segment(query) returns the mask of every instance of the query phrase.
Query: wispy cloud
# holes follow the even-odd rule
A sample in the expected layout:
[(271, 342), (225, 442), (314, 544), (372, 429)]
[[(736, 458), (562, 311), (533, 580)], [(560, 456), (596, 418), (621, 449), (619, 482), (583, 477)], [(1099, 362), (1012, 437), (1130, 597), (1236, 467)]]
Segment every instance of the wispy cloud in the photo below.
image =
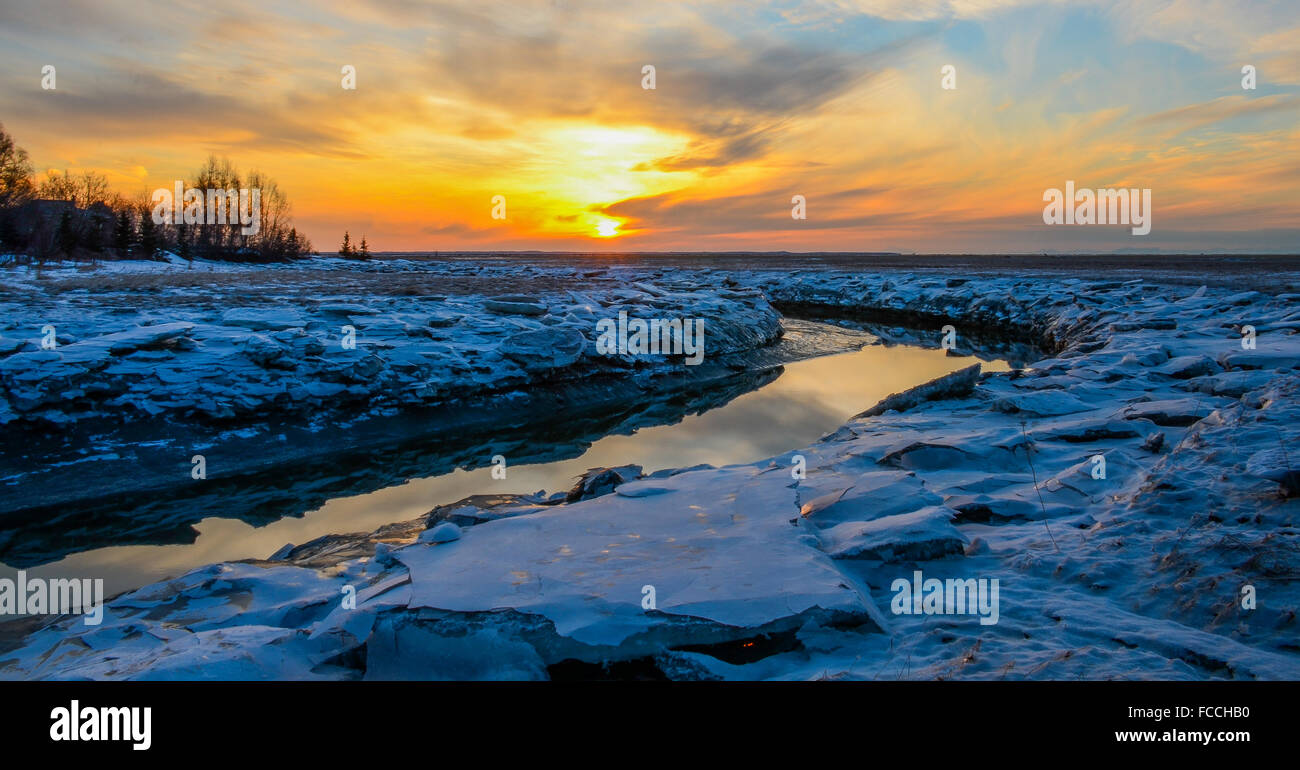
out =
[[(957, 251), (1132, 248), (1135, 242), (1120, 230), (1043, 228), (1040, 193), (1065, 181), (1153, 187), (1158, 208), (1151, 247), (1195, 243), (1199, 231), (1244, 249), (1294, 248), (1300, 229), (1294, 155), (1300, 76), (1300, 5), (1272, 0), (818, 0), (764, 3), (692, 2), (640, 4), (586, 0), (357, 0), (352, 3), (176, 0), (141, 11), (126, 0), (71, 0), (61, 4), (11, 0), (0, 7), (0, 119), (41, 168), (98, 168), (122, 186), (156, 185), (189, 173), (211, 152), (271, 173), (294, 201), (297, 220), (319, 246), (331, 246), (347, 228), (377, 249), (526, 248), (745, 248)], [(622, 223), (620, 239), (599, 241), (596, 226), (610, 217)], [(1258, 68), (1258, 90), (1239, 87), (1243, 64)], [(791, 220), (790, 198), (807, 198), (808, 220)], [(940, 66), (956, 66), (957, 89), (940, 88)], [(40, 69), (57, 66), (58, 89), (40, 88)], [(357, 90), (340, 87), (344, 64), (357, 67)], [(490, 200), (505, 196), (509, 216), (492, 220)], [(643, 66), (656, 67), (656, 89), (641, 88)]]

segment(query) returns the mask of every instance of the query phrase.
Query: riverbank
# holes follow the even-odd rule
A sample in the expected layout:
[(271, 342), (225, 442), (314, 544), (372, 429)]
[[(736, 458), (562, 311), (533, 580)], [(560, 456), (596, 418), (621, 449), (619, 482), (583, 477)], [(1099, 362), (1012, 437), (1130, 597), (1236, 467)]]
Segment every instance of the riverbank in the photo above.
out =
[[(592, 496), (540, 505), (508, 501), (440, 507), (405, 525), (305, 544), (269, 560), (219, 564), (116, 598), (97, 629), (66, 619), (33, 634), (2, 655), (7, 677), (186, 678), (557, 678), (611, 675), (612, 667), (668, 678), (1297, 678), (1300, 661), (1295, 639), (1298, 502), (1287, 482), (1296, 439), (1300, 317), (1291, 294), (1087, 279), (698, 269), (672, 272), (678, 280), (755, 290), (775, 304), (863, 309), (953, 326), (958, 351), (967, 328), (1012, 331), (1053, 351), (1023, 372), (976, 375), (965, 385), (929, 389), (929, 398), (895, 400), (905, 409), (860, 416), (820, 442), (750, 464), (617, 479)], [(893, 586), (918, 572), (937, 579), (999, 581), (998, 621), (988, 626), (969, 613), (896, 613)], [(1268, 601), (1242, 602), (1245, 587)]]
[[(198, 479), (214, 489), (263, 474), (303, 473), (311, 465), (357, 465), (373, 454), (389, 455), (371, 474), (378, 485), (391, 476), (392, 446), (547, 426), (581, 441), (587, 423), (630, 418), (628, 406), (677, 393), (698, 409), (715, 397), (703, 390), (748, 375), (752, 377), (791, 361), (865, 344), (871, 337), (844, 329), (783, 339), (780, 316), (755, 290), (640, 284), (598, 271), (325, 259), (305, 264), (262, 266), (117, 261), (89, 271), (70, 266), (8, 269), (0, 295), (0, 432), (8, 448), (0, 462), (0, 559), (21, 565), (58, 555), (62, 531), (82, 520), (99, 518), (102, 529), (136, 530), (135, 543), (178, 535), (211, 505), (180, 516), (171, 502), (192, 496)], [(642, 319), (696, 318), (708, 327), (698, 366), (682, 355), (599, 355), (594, 348), (597, 321), (621, 314)], [(276, 517), (261, 504), (221, 503), (231, 516), (255, 521)], [(135, 508), (130, 525), (98, 512)], [(489, 461), (490, 455), (457, 459), (474, 466)]]

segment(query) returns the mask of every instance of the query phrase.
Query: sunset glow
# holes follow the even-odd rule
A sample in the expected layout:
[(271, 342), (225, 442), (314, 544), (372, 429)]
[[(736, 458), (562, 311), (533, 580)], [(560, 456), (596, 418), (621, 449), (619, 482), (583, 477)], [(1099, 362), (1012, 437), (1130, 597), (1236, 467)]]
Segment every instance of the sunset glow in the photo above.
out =
[(617, 228), (619, 223), (613, 220), (601, 220), (597, 225), (596, 230), (598, 235), (605, 238), (612, 237), (619, 235)]
[[(295, 221), (320, 248), (334, 248), (344, 230), (367, 235), (373, 249), (577, 249), (634, 249), (965, 251), (1116, 250), (1134, 246), (1121, 228), (1047, 229), (1041, 222), (1042, 192), (1072, 179), (1089, 188), (1119, 185), (1152, 189), (1158, 217), (1144, 249), (1283, 249), (1299, 243), (1300, 23), (1293, 5), (1263, 4), (1241, 13), (1206, 0), (1165, 3), (995, 1), (898, 3), (887, 0), (830, 0), (797, 4), (586, 4), (466, 2), (318, 5), (310, 12), (263, 3), (187, 4), (154, 16), (128, 13), (116, 1), (79, 1), (68, 15), (96, 20), (97, 34), (50, 28), (40, 3), (7, 3), (0, 11), (4, 84), (0, 120), (40, 168), (100, 171), (125, 194), (170, 184), (214, 153), (274, 176), (293, 203)], [(47, 61), (58, 65), (58, 90), (41, 90), (40, 70)], [(1243, 90), (1241, 68), (1248, 62), (1259, 69), (1259, 87)], [(508, 201), (505, 219), (492, 218), (489, 201), (500, 194)], [(806, 196), (808, 219), (791, 218), (793, 195)], [(357, 70), (355, 90), (340, 85), (344, 64)], [(941, 88), (941, 67), (954, 66), (956, 88)], [(656, 67), (655, 88), (643, 88), (643, 66)]]

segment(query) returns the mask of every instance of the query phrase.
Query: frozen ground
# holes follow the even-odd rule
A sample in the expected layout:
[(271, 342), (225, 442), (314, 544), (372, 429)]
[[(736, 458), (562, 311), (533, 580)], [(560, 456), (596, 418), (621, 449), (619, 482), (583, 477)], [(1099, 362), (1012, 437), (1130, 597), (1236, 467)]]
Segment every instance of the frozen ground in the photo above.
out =
[[(1091, 678), (1300, 679), (1300, 551), (1296, 469), (1300, 348), (1298, 295), (1156, 283), (1052, 277), (681, 268), (627, 264), (583, 276), (583, 267), (532, 267), (542, 283), (561, 270), (596, 284), (591, 295), (621, 302), (632, 285), (639, 305), (675, 317), (699, 306), (747, 329), (726, 336), (741, 345), (766, 337), (768, 300), (786, 312), (837, 313), (896, 331), (954, 326), (960, 351), (968, 336), (996, 334), (1038, 344), (1049, 352), (1023, 372), (957, 375), (871, 408), (819, 443), (750, 465), (641, 475), (636, 467), (594, 472), (570, 494), (544, 499), (481, 496), (436, 508), (423, 518), (366, 534), (333, 536), (285, 550), (270, 560), (217, 564), (115, 598), (97, 628), (71, 617), (34, 629), (0, 656), (0, 676), (12, 678), (554, 678), (608, 675), (703, 679)], [(997, 623), (969, 614), (896, 614), (894, 583), (921, 571), (925, 578), (999, 581)], [(238, 326), (215, 308), (205, 317), (160, 314), (152, 320), (221, 330)], [(1253, 350), (1241, 345), (1246, 324), (1257, 332)], [(117, 360), (109, 341), (91, 361)], [(222, 350), (222, 333), (195, 340)], [(81, 340), (70, 310), (69, 333)]]
[[(304, 265), (256, 267), (221, 264), (112, 262), (90, 271), (68, 265), (0, 272), (0, 303), (8, 314), (0, 326), (0, 403), (9, 404), (10, 421), (0, 428), (0, 564), (28, 568), (101, 546), (194, 543), (199, 522), (219, 516), (259, 525), (312, 511), (330, 498), (359, 495), (419, 477), (484, 466), (500, 452), (514, 464), (575, 456), (599, 436), (680, 421), (683, 416), (720, 405), (770, 380), (788, 362), (857, 348), (876, 339), (860, 331), (786, 318), (772, 334), (777, 313), (755, 290), (732, 286), (698, 286), (656, 274), (654, 287), (601, 264), (539, 268), (502, 264), (319, 260)], [(691, 367), (677, 357), (596, 356), (590, 316), (613, 318), (621, 309), (634, 318), (691, 314), (707, 322), (704, 361)], [(555, 327), (586, 341), (571, 357), (521, 369), (511, 358), (545, 357), (547, 336)], [(249, 308), (267, 309), (304, 325), (276, 332), (232, 324)], [(412, 397), (409, 387), (455, 381), (462, 359), (443, 355), (449, 343), (475, 362), (462, 383)], [(545, 311), (488, 308), (504, 292), (538, 298)], [(282, 358), (248, 357), (269, 337), (291, 340)], [(338, 335), (346, 324), (357, 328), (357, 350), (345, 350)], [(50, 352), (39, 347), (46, 324), (54, 327), (60, 344)], [(206, 462), (206, 480), (190, 478), (195, 454)], [(573, 296), (594, 297), (592, 308), (575, 308)], [(398, 326), (398, 316), (431, 324)], [(516, 350), (509, 346), (521, 336), (530, 341)], [(541, 334), (520, 333), (521, 324)]]
[[(651, 286), (614, 277), (602, 269), (323, 259), (294, 266), (120, 262), (85, 271), (66, 265), (2, 270), (0, 277), (0, 432), (6, 443), (0, 466), (0, 560), (23, 565), (66, 552), (104, 529), (134, 533), (124, 542), (165, 542), (183, 535), (204, 512), (201, 505), (182, 521), (169, 501), (175, 487), (189, 485), (192, 456), (202, 455), (214, 483), (260, 473), (303, 477), (307, 463), (357, 466), (359, 453), (387, 454), (403, 438), (462, 437), (521, 426), (537, 413), (554, 415), (577, 439), (580, 423), (657, 397), (819, 353), (818, 342), (781, 341), (780, 315), (753, 289), (701, 286), (665, 280)], [(690, 367), (683, 356), (599, 356), (594, 347), (596, 321), (622, 313), (633, 319), (700, 318), (706, 325), (704, 363)], [(272, 516), (263, 497), (253, 509), (224, 501), (225, 514), (256, 522)], [(68, 516), (99, 521), (82, 538), (67, 538)], [(113, 514), (125, 495), (142, 514), (126, 524)], [(355, 331), (355, 347), (343, 345), (349, 330)], [(41, 349), (49, 333), (58, 346)]]
[[(626, 312), (629, 318), (699, 317), (707, 324), (707, 356), (721, 356), (770, 343), (780, 334), (779, 317), (754, 289), (713, 287), (667, 280), (652, 286), (613, 279), (604, 270), (392, 261), (361, 263), (322, 259), (310, 266), (244, 266), (136, 262), (112, 263), (84, 274), (72, 267), (5, 269), (0, 297), (0, 372), (6, 395), (0, 402), (0, 426), (22, 423), (69, 428), (83, 421), (131, 421), (160, 416), (193, 417), (215, 421), (406, 408), (609, 374), (683, 372), (684, 356), (665, 358), (597, 355), (593, 344), (596, 321)], [(57, 349), (40, 349), (47, 326), (53, 328)], [(344, 344), (351, 329), (356, 345)]]

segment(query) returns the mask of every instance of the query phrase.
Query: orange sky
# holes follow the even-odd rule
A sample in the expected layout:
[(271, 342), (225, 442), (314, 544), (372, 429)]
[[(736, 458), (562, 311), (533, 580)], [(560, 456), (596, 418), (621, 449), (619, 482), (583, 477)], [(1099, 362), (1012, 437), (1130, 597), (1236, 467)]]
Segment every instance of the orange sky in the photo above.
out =
[[(0, 120), (39, 167), (101, 170), (123, 193), (150, 190), (191, 174), (210, 152), (271, 174), (291, 198), (297, 223), (321, 250), (336, 249), (345, 228), (376, 250), (528, 249), (625, 250), (1109, 251), (1122, 249), (1300, 251), (1300, 5), (1294, 2), (973, 0), (817, 0), (799, 3), (595, 3), (582, 0), (316, 3), (81, 0), (58, 4), (21, 1), (0, 7)], [(1068, 180), (1082, 187), (1150, 187), (1155, 206), (1152, 235), (1134, 238), (1125, 227), (1048, 227), (1042, 223), (1043, 192)], [(807, 220), (790, 218), (793, 195), (806, 196)], [(1257, 89), (1241, 88), (1243, 64), (1257, 67)], [(357, 89), (341, 88), (343, 64), (357, 68)], [(940, 68), (956, 67), (956, 89), (942, 89)], [(55, 89), (41, 89), (41, 67), (57, 69)], [(656, 89), (642, 88), (645, 64), (656, 66)], [(506, 219), (491, 218), (497, 195), (505, 197)]]

